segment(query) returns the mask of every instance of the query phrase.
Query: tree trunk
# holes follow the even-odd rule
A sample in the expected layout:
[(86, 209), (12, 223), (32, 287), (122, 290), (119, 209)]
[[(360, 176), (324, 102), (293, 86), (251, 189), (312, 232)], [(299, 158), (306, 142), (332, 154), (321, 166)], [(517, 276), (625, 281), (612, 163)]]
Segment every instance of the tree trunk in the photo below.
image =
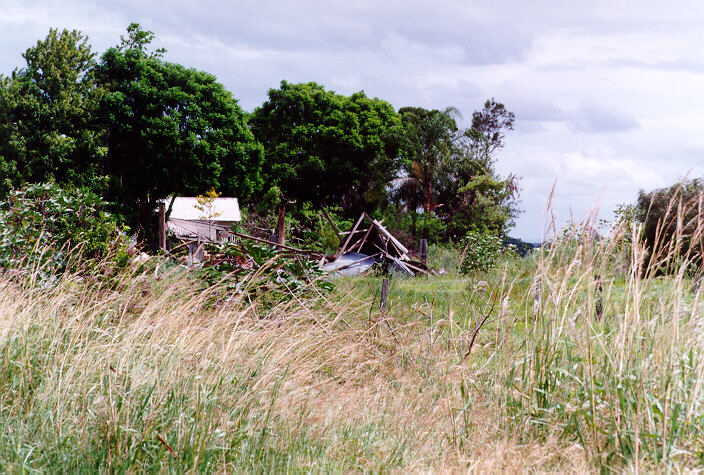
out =
[(424, 207), (425, 209), (426, 217), (429, 218), (431, 214), (433, 205), (432, 200), (432, 184), (430, 174), (426, 171), (424, 183), (424, 187), (425, 203)]
[(425, 204), (424, 205), (426, 217), (426, 221), (424, 225), (423, 234), (425, 238), (429, 238), (429, 232), (428, 227), (433, 207), (431, 174), (426, 167), (425, 173), (423, 187), (424, 185)]
[(418, 216), (417, 209), (417, 203), (414, 199), (413, 203), (415, 207), (411, 210), (408, 210), (412, 212), (411, 217), (412, 215), (412, 234), (414, 238), (417, 236), (417, 214)]
[(159, 249), (163, 251), (167, 251), (166, 240), (166, 214), (165, 203), (160, 202), (158, 206), (158, 220), (158, 235)]
[(281, 245), (285, 245), (285, 222), (286, 206), (284, 202), (278, 206), (278, 218), (276, 231), (277, 239), (277, 243)]

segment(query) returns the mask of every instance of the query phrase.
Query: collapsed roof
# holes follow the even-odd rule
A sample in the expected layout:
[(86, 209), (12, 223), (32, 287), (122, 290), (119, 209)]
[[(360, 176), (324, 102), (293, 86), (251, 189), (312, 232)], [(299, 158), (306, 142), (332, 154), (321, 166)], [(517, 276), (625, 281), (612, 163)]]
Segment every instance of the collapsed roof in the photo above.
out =
[(383, 226), (381, 222), (372, 218), (364, 212), (359, 218), (349, 233), (338, 253), (339, 257), (351, 253), (357, 253), (369, 256), (388, 265), (392, 265), (404, 273), (409, 275), (424, 274), (428, 272), (425, 262), (412, 255), (410, 251)]

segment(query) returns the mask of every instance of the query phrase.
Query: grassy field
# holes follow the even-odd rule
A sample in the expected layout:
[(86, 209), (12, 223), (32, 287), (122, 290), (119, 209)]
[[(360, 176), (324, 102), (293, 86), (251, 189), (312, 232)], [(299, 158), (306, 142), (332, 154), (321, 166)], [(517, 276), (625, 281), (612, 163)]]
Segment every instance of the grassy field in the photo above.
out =
[(684, 270), (669, 277), (642, 276), (638, 269), (645, 256), (636, 248), (623, 268), (623, 256), (605, 246), (588, 242), (559, 246), (534, 258), (508, 260), (491, 273), (391, 279), (387, 312), (379, 310), (380, 276), (338, 280), (335, 292), (285, 300), (271, 307), (238, 295), (226, 301), (215, 299), (216, 289), (201, 290), (186, 273), (124, 273), (112, 284), (65, 275), (52, 289), (0, 275), (0, 471), (164, 471), (518, 471), (681, 470), (700, 467), (704, 461), (704, 377), (702, 304)]

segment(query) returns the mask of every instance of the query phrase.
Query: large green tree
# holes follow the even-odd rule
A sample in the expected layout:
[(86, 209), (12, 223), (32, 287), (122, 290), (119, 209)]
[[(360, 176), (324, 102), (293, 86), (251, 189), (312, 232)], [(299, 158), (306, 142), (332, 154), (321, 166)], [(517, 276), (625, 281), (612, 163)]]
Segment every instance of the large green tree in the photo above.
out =
[(423, 208), (428, 218), (436, 207), (434, 187), (438, 174), (452, 159), (455, 153), (455, 136), (457, 129), (455, 118), (459, 113), (455, 108), (447, 108), (443, 110), (428, 110), (416, 107), (406, 107), (398, 110), (402, 117), (402, 127), (398, 128), (396, 135), (401, 145), (401, 150), (405, 159), (405, 165), (407, 177), (404, 184), (406, 189), (410, 185), (421, 193), (423, 198)]
[(51, 29), (48, 36), (23, 54), (27, 66), (13, 72), (10, 77), (0, 78), (0, 193), (6, 193), (8, 189), (21, 183), (53, 180), (80, 186), (90, 186), (94, 184), (100, 161), (106, 150), (101, 143), (101, 131), (92, 121), (101, 92), (93, 77), (94, 55), (86, 37), (77, 31)]
[(501, 235), (505, 235), (517, 215), (518, 177), (512, 174), (505, 177), (500, 176), (495, 169), (496, 152), (504, 146), (505, 132), (513, 129), (515, 117), (504, 105), (491, 98), (486, 101), (482, 109), (473, 113), (471, 127), (458, 131), (452, 160), (445, 162), (437, 184), (438, 200), (445, 205), (439, 211), (446, 224), (445, 238), (460, 239), (469, 229)]
[(345, 97), (314, 83), (291, 84), (282, 80), (280, 88), (269, 90), (267, 101), (253, 112), (250, 122), (253, 132), (264, 146), (266, 157), (264, 166), (265, 190), (276, 187), (289, 199), (300, 203), (309, 202), (316, 206), (340, 204), (349, 212), (375, 206), (384, 195), (385, 185), (394, 174), (397, 156), (396, 148), (388, 138), (388, 131), (399, 124), (399, 118), (390, 104), (382, 100), (368, 98), (362, 91)]
[(458, 127), (455, 119), (460, 115), (454, 107), (443, 110), (428, 110), (416, 107), (406, 107), (399, 110), (403, 119), (403, 126), (396, 131), (405, 162), (400, 178), (395, 181), (395, 198), (405, 203), (405, 207), (412, 216), (412, 231), (415, 235), (415, 214), (421, 202), (426, 216), (426, 225), (430, 219), (440, 219), (446, 239), (459, 239), (470, 229), (502, 235), (507, 231), (516, 215), (517, 180), (515, 176), (500, 177), (494, 169), (495, 151), (503, 147), (504, 132), (513, 128), (514, 115), (492, 98), (484, 103), (484, 108), (473, 113), (471, 127), (464, 129)]
[(225, 194), (247, 199), (259, 186), (263, 151), (247, 127), (245, 115), (231, 94), (210, 74), (164, 61), (161, 57), (163, 50), (149, 52), (147, 47), (154, 35), (133, 24), (128, 28), (128, 35), (119, 46), (107, 49), (96, 70), (96, 78), (105, 90), (100, 105), (100, 120), (106, 131), (107, 156), (103, 168), (110, 177), (110, 199), (123, 205), (122, 212), (143, 224), (148, 223), (156, 200), (178, 194), (196, 194), (213, 187)]

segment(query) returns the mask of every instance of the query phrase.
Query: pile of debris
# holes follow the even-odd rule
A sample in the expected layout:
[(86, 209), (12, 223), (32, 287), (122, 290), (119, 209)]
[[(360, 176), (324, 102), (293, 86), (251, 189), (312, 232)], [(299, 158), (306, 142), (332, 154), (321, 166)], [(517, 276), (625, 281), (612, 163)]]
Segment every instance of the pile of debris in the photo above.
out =
[(235, 237), (259, 242), (280, 250), (282, 254), (315, 261), (324, 271), (341, 275), (357, 275), (366, 272), (377, 263), (384, 272), (392, 270), (411, 276), (436, 272), (429, 270), (424, 260), (413, 254), (378, 221), (363, 213), (349, 232), (341, 234), (327, 214), (322, 212), (343, 243), (335, 254), (331, 255), (300, 249), (277, 242), (275, 238), (264, 239), (232, 231), (232, 225), (241, 219), (237, 198), (218, 198), (211, 202), (208, 216), (203, 216), (203, 211), (196, 198), (175, 198), (171, 204), (171, 212), (167, 220), (165, 215), (166, 199), (160, 205), (160, 247), (167, 251), (166, 230), (170, 232), (171, 236), (181, 243), (178, 247), (188, 246), (188, 254), (186, 264), (190, 266), (205, 260), (218, 260), (218, 256), (204, 256), (204, 243), (221, 243)]
[(379, 263), (384, 271), (395, 270), (410, 276), (432, 273), (423, 260), (413, 254), (383, 226), (381, 222), (372, 218), (364, 212), (359, 218), (347, 236), (342, 246), (336, 255), (334, 260), (322, 266), (324, 270), (345, 275), (356, 275), (367, 271), (375, 263)]

